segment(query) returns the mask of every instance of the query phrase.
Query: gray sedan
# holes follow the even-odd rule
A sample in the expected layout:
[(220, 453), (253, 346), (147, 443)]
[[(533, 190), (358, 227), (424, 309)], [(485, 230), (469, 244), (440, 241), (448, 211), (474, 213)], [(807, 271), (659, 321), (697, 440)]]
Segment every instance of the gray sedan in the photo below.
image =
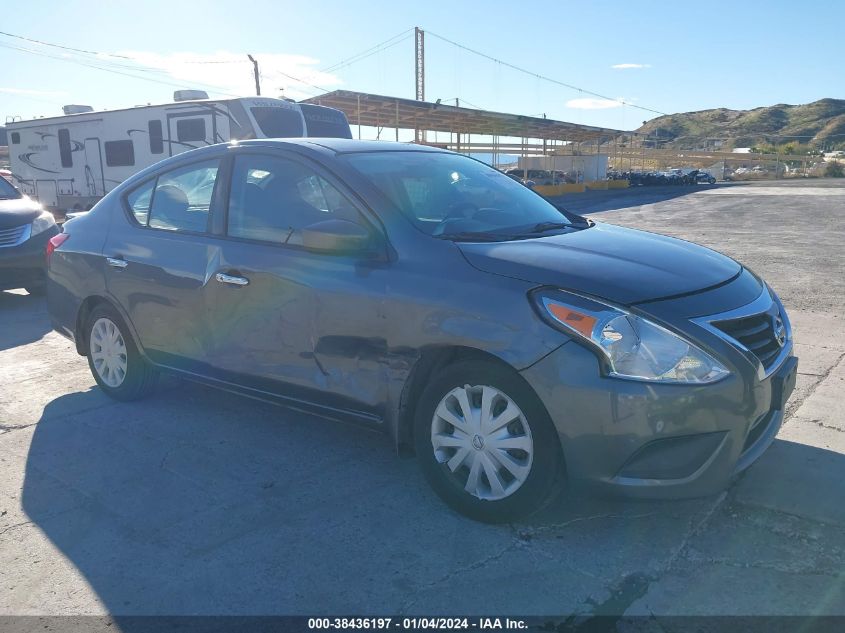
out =
[(691, 243), (595, 222), (564, 211), (497, 170), (466, 156), (421, 146), (336, 139), (250, 141), (189, 151), (146, 169), (112, 191), (91, 212), (67, 222), (49, 246), (48, 304), (54, 328), (72, 339), (104, 393), (127, 401), (149, 395), (162, 371), (232, 391), (384, 430), (401, 452), (415, 453), (427, 480), (448, 505), (480, 521), (511, 521), (547, 504), (566, 483), (650, 496), (683, 496), (715, 493), (762, 454), (778, 432), (797, 371), (788, 316), (774, 291), (759, 277), (730, 258)]

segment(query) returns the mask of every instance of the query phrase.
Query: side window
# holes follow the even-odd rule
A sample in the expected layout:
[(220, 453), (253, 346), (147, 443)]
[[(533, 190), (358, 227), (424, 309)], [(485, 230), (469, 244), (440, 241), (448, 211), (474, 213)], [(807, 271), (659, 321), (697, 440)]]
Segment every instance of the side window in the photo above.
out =
[(156, 180), (152, 180), (129, 193), (127, 200), (129, 206), (137, 221), (142, 225), (147, 225), (149, 214), (149, 208)]
[(65, 128), (58, 130), (58, 138), (61, 163), (62, 167), (72, 167), (72, 150), (69, 132), (69, 130)]
[(104, 143), (104, 147), (107, 166), (134, 166), (135, 162), (134, 153), (134, 146), (132, 140), (122, 140), (118, 141), (108, 141)]
[(205, 120), (201, 118), (194, 118), (190, 119), (178, 119), (176, 124), (177, 138), (178, 142), (201, 142), (206, 140), (206, 131)]
[(151, 154), (162, 154), (164, 150), (162, 123), (160, 120), (151, 120), (148, 122), (149, 144)]
[(297, 245), (301, 244), (301, 229), (317, 222), (330, 219), (341, 219), (361, 222), (360, 216), (349, 201), (332, 185), (308, 167), (297, 162), (282, 158), (256, 155), (236, 157), (233, 173), (229, 204), (227, 232), (230, 236), (276, 243)]
[(211, 203), (219, 169), (219, 160), (196, 163), (160, 175), (157, 180), (149, 216), (149, 226), (155, 228), (196, 232), (206, 232)]
[(20, 134), (17, 132), (12, 132), (11, 135), (11, 144), (15, 145), (20, 144)]

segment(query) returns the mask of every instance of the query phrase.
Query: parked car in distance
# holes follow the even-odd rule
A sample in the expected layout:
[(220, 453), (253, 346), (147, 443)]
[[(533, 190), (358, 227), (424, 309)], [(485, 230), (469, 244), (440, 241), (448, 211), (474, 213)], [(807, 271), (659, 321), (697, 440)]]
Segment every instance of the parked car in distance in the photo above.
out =
[(777, 434), (798, 370), (787, 313), (776, 294), (761, 278), (728, 257), (686, 241), (595, 222), (560, 209), (490, 166), (465, 156), (431, 147), (338, 139), (280, 139), (211, 146), (162, 161), (120, 184), (88, 213), (68, 221), (50, 243), (48, 307), (54, 329), (72, 339), (101, 389), (115, 399), (133, 400), (149, 394), (162, 371), (338, 419), (347, 419), (387, 431), (398, 448), (414, 452), (428, 482), (450, 506), (480, 521), (512, 521), (543, 507), (567, 481), (642, 496), (674, 497), (714, 493), (761, 456)]
[(5, 179), (0, 176), (0, 291), (24, 287), (30, 294), (40, 294), (44, 292), (46, 278), (45, 273), (45, 251), (48, 240), (59, 232), (54, 217), (39, 204), (23, 195)]
[(520, 179), (524, 182), (531, 181), (537, 185), (548, 185), (557, 184), (556, 180), (551, 173), (545, 170), (537, 169), (515, 169), (507, 170), (506, 174)]
[(713, 175), (708, 172), (703, 171), (699, 171), (696, 175), (696, 183), (706, 183), (711, 185), (716, 183), (716, 179)]

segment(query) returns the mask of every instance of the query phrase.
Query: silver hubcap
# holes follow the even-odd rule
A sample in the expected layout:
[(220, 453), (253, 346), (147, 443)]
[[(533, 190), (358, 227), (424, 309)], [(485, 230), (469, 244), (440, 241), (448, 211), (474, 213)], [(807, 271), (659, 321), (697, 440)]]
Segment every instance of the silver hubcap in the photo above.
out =
[(530, 429), (521, 410), (507, 395), (494, 387), (465, 385), (449, 392), (438, 405), (432, 420), (431, 439), (435, 457), (468, 493), (480, 499), (497, 500), (510, 496), (525, 482), (531, 470), (533, 455), (533, 441)]
[(127, 352), (125, 342), (120, 331), (113, 321), (107, 318), (99, 318), (92, 327), (90, 338), (90, 351), (95, 370), (102, 381), (110, 387), (119, 387), (124, 381), (127, 370)]

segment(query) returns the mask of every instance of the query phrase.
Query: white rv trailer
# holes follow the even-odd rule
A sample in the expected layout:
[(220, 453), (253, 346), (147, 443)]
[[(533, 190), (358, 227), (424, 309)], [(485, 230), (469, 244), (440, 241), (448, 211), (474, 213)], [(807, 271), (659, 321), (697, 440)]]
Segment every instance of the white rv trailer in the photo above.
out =
[(346, 116), (340, 110), (272, 98), (241, 98), (210, 100), (201, 91), (176, 91), (174, 103), (97, 112), (86, 106), (64, 106), (65, 116), (16, 121), (7, 124), (11, 169), (23, 192), (56, 212), (87, 209), (129, 176), (165, 158), (195, 148), (236, 139), (318, 136), (352, 138)]

